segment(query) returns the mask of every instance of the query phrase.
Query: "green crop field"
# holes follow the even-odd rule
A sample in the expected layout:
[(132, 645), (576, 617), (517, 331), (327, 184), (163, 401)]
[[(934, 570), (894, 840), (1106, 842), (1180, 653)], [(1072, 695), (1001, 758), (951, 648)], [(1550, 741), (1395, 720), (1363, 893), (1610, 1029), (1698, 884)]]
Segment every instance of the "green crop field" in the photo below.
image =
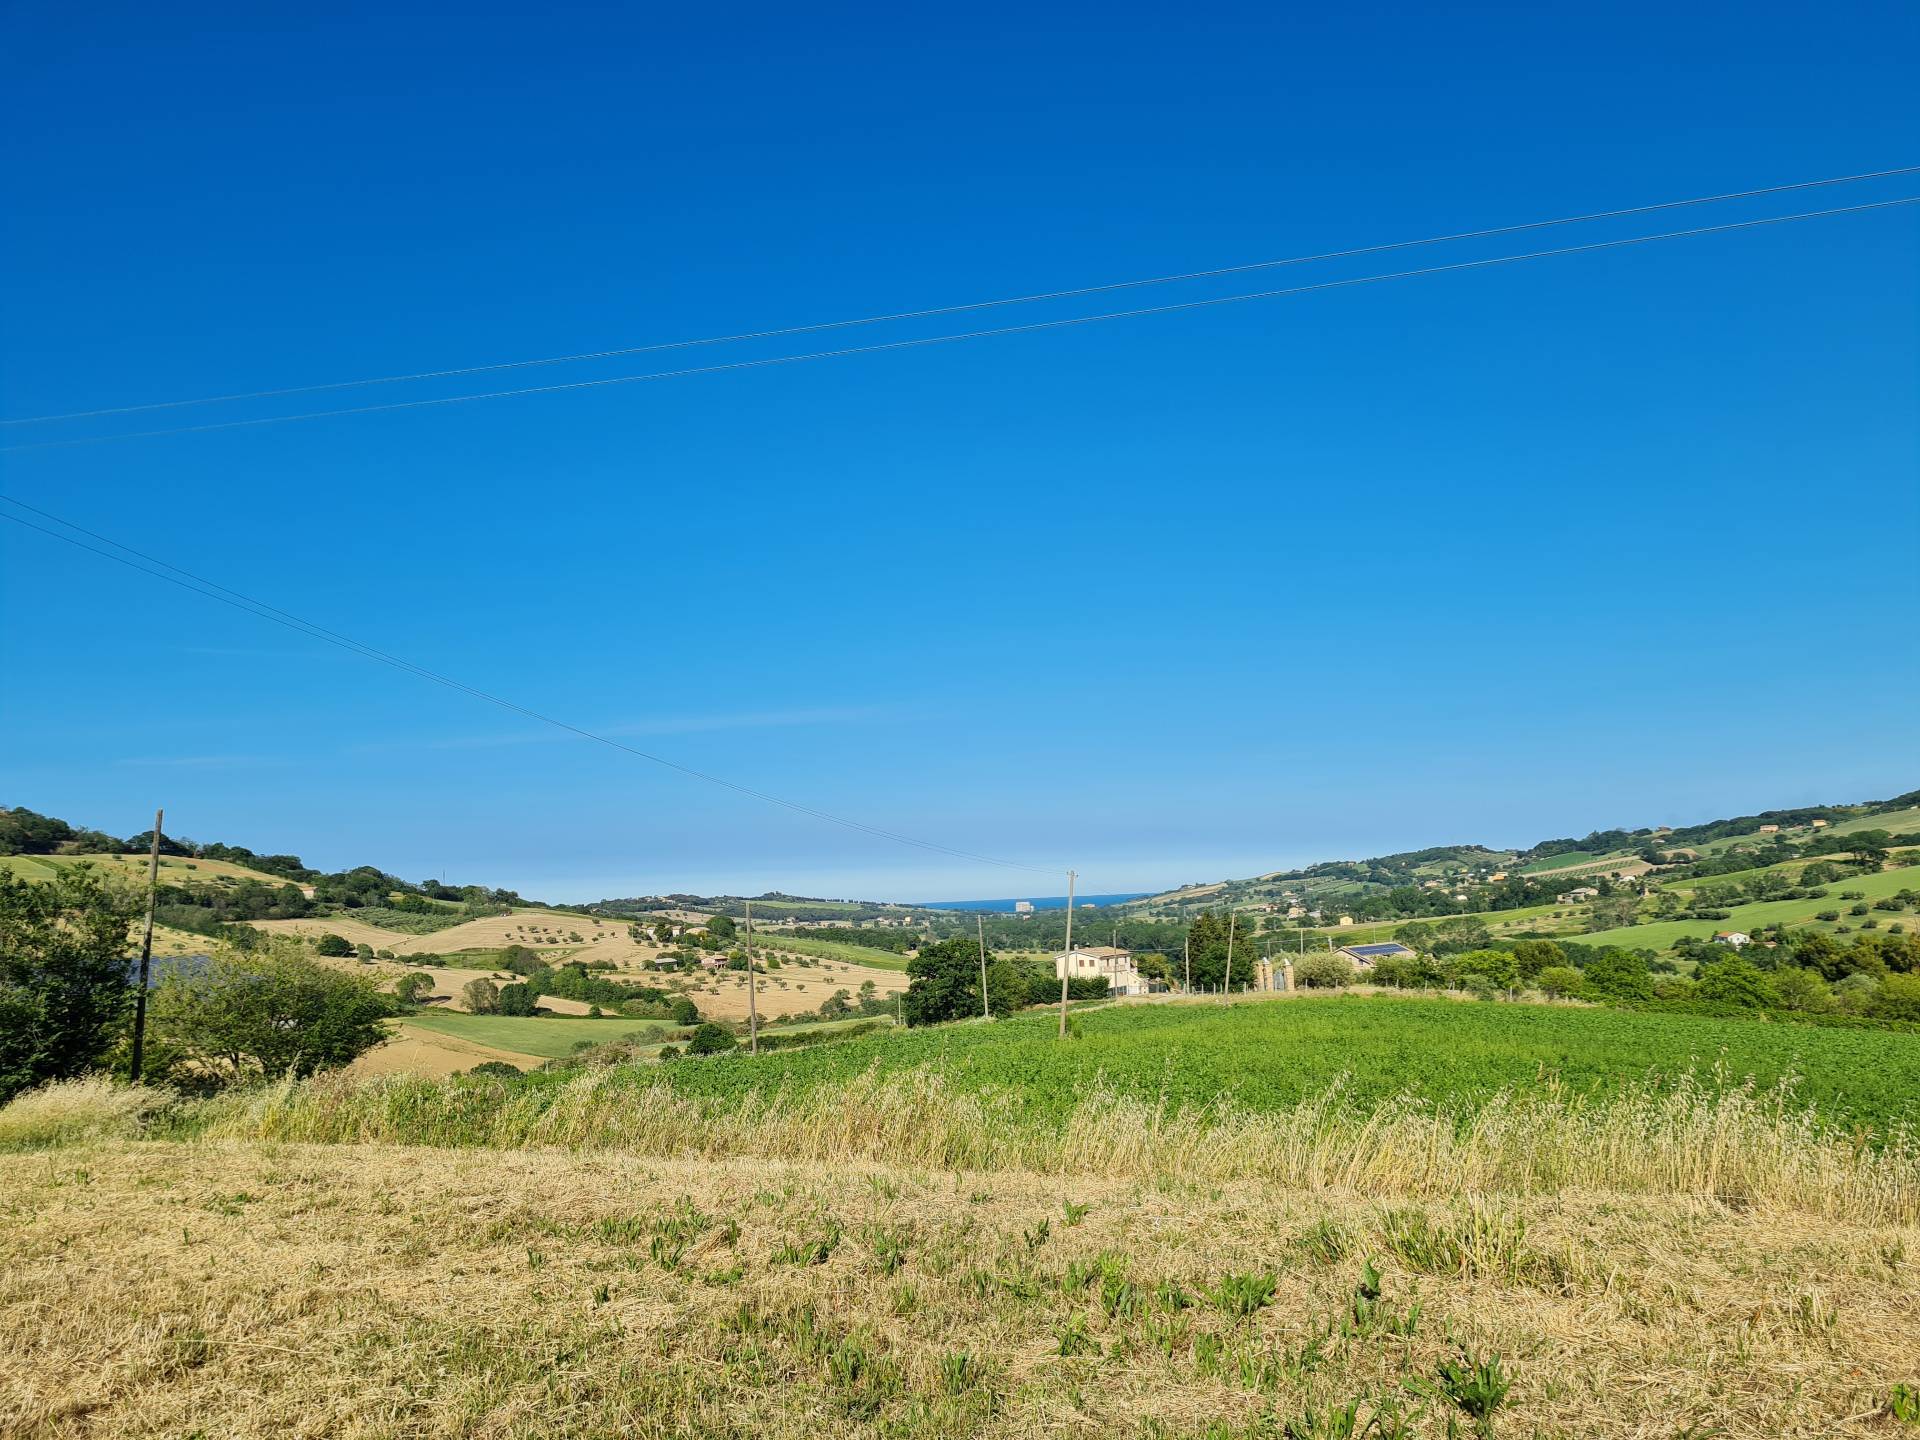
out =
[(558, 1058), (572, 1053), (582, 1040), (597, 1043), (633, 1038), (656, 1038), (672, 1028), (668, 1021), (621, 1018), (524, 1017), (468, 1014), (450, 1011), (428, 1010), (406, 1016), (404, 1024), (506, 1051), (545, 1058)]
[(720, 1097), (756, 1087), (806, 1088), (842, 1084), (868, 1072), (932, 1071), (965, 1087), (1011, 1092), (1034, 1119), (1058, 1119), (1098, 1083), (1128, 1095), (1197, 1106), (1221, 1094), (1254, 1111), (1283, 1110), (1340, 1082), (1353, 1102), (1370, 1106), (1404, 1095), (1432, 1102), (1472, 1101), (1507, 1087), (1535, 1088), (1550, 1074), (1574, 1092), (1600, 1091), (1692, 1073), (1705, 1077), (1720, 1063), (1730, 1076), (1768, 1086), (1797, 1075), (1798, 1094), (1835, 1120), (1885, 1127), (1900, 1121), (1920, 1122), (1920, 1034), (1838, 1029), (1603, 1009), (1373, 997), (1246, 1001), (1229, 1007), (1193, 1004), (1113, 1007), (1081, 1012), (1079, 1037), (1061, 1044), (1051, 1015), (865, 1037), (823, 1049), (670, 1064), (659, 1071), (677, 1090)]
[(756, 937), (756, 949), (782, 951), (893, 971), (905, 971), (908, 956), (851, 942), (830, 941), (782, 936)]
[(1520, 868), (1519, 874), (1530, 874), (1567, 869), (1612, 859), (1628, 860), (1634, 857), (1625, 852), (1595, 852), (1571, 851), (1544, 857)]

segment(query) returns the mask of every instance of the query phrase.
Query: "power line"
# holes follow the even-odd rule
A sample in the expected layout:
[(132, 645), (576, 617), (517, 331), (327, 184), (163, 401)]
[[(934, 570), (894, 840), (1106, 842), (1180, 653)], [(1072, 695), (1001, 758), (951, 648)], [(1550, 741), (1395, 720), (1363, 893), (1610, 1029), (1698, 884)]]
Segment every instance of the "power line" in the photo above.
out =
[(503, 390), (375, 404), (144, 431), (0, 447), (0, 454), (246, 428), (582, 390), (888, 352), (1202, 309), (1573, 255), (1886, 209), (1920, 202), (1920, 194), (1859, 204), (1492, 257), (1218, 297), (836, 349)]
[(927, 841), (826, 811), (702, 771), (535, 710), (368, 645), (218, 583), (21, 500), (0, 493), (0, 501), (33, 514), (113, 549), (104, 549), (3, 510), (0, 518), (233, 608), (568, 733), (761, 802), (888, 841), (978, 863), (1037, 874), (1056, 874), (1065, 867), (1036, 866)]
[(792, 336), (1150, 287), (1538, 230), (1920, 173), (1919, 165), (1777, 185), (1324, 252), (993, 299), (844, 319), (545, 357), (197, 397), (0, 420), (0, 427), (41, 424), (205, 405), (265, 399), (624, 357), (632, 355)]

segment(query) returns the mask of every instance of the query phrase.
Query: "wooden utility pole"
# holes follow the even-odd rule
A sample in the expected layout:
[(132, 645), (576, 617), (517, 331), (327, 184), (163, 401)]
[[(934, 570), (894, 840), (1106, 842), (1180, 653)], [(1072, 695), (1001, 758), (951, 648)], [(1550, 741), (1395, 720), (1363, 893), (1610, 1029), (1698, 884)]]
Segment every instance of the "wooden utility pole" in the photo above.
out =
[(1061, 996), (1058, 1034), (1063, 1039), (1067, 1034), (1069, 979), (1072, 967), (1072, 931), (1076, 876), (1074, 870), (1069, 870), (1066, 920), (1065, 951), (1061, 961)]
[(1229, 942), (1225, 965), (1225, 974), (1222, 993), (1224, 1000), (1230, 995), (1233, 949), (1237, 923), (1237, 912), (1230, 909), (1230, 923)]
[(752, 943), (751, 916), (751, 900), (746, 900), (745, 905), (745, 926), (748, 981), (750, 1054), (757, 1055), (757, 1012), (755, 970)]
[(131, 1081), (139, 1084), (143, 1071), (144, 1038), (150, 970), (150, 963), (157, 896), (157, 872), (164, 811), (158, 808), (155, 819), (150, 854), (148, 898), (143, 939), (138, 972), (138, 980), (131, 1055)]
[(1190, 934), (1183, 938), (1183, 954), (1184, 988), (1187, 993), (1191, 993)]
[(979, 940), (979, 952), (980, 980), (982, 992), (982, 1008), (983, 1018), (991, 1018), (987, 990), (987, 961), (984, 940), (984, 924), (982, 915), (976, 911), (977, 932)]

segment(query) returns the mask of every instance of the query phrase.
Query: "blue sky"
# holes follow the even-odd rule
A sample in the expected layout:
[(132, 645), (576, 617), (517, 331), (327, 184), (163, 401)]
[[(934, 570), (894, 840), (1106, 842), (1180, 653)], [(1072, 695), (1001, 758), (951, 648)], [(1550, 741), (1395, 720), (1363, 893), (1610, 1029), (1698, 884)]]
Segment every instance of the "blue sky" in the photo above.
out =
[[(1507, 843), (1912, 788), (1920, 697), (1920, 215), (1908, 209), (966, 344), (439, 408), (0, 454), (0, 489), (357, 638), (645, 750), (877, 826), (1130, 890), (1449, 840)], [(598, 350), (1102, 283), (1920, 162), (1920, 17), (1910, 5), (1557, 8), (952, 8), (335, 7), (325, 14), (17, 4), (8, 11), (2, 415), (17, 417)], [(0, 525), (0, 799), (128, 834), (164, 803), (177, 833), (574, 899), (689, 888), (955, 898), (1061, 887), (819, 824), (526, 721)], [(0, 431), (0, 445), (637, 372), (1184, 299), (1920, 192), (1907, 179), (1074, 303), (428, 384)]]

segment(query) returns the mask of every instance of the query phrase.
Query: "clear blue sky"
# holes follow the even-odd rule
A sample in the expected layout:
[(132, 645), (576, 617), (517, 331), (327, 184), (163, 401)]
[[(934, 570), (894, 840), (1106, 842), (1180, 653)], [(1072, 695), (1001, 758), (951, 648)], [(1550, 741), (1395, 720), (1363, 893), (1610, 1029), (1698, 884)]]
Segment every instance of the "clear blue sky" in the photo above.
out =
[[(935, 349), (451, 407), (0, 455), (0, 488), (354, 636), (673, 759), (882, 826), (1132, 889), (1437, 842), (1505, 842), (1893, 792), (1920, 784), (1920, 217), (1911, 209)], [(738, 8), (664, 7), (78, 7), (19, 2), (5, 19), (4, 399), (10, 417), (577, 352), (1099, 283), (1920, 162), (1920, 14), (1911, 5), (1555, 7)], [(687, 888), (958, 898), (1061, 888), (826, 827), (566, 737), (0, 525), (0, 799), (130, 834), (163, 802), (174, 832), (571, 899)], [(1124, 297), (1149, 303), (1633, 233), (1613, 224)], [(1912, 178), (1642, 221), (1648, 231), (1920, 191)], [(258, 404), (0, 432), (0, 444), (278, 412)], [(504, 383), (573, 380), (687, 363), (675, 354), (506, 374)], [(949, 329), (1078, 313), (1055, 304), (946, 322)], [(698, 353), (691, 363), (819, 347), (806, 339)], [(868, 341), (939, 332), (926, 322), (858, 333)]]

